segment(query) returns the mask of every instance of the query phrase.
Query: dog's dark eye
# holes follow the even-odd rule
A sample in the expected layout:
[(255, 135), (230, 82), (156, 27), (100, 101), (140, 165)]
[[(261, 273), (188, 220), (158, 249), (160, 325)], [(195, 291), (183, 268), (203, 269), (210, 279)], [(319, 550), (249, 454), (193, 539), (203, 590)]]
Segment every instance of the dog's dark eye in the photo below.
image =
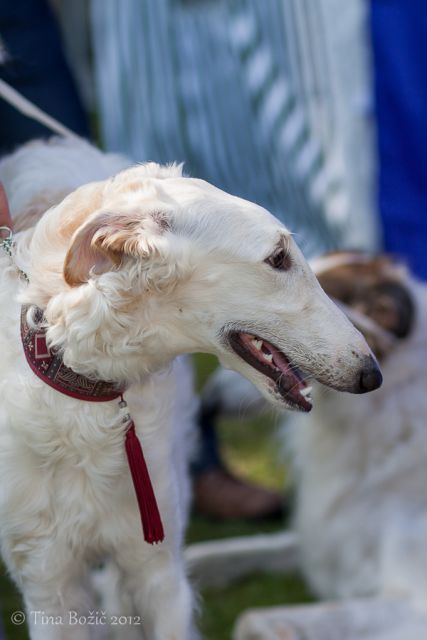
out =
[(291, 266), (291, 259), (289, 254), (284, 247), (279, 247), (264, 261), (268, 264), (274, 269), (284, 271), (288, 270)]

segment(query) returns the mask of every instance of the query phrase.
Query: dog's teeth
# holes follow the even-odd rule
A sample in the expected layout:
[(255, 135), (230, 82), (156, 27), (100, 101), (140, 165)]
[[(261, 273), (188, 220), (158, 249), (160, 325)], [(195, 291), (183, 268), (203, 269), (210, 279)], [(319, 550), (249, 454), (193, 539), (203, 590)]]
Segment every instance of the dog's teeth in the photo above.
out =
[(253, 339), (252, 342), (255, 347), (257, 350), (261, 350), (262, 344), (263, 344), (262, 340)]
[(268, 361), (269, 363), (273, 363), (272, 362), (273, 359), (272, 354), (263, 354), (264, 359)]
[(305, 388), (304, 387), (301, 391), (300, 389), (300, 394), (305, 398), (306, 398), (311, 395), (312, 389), (312, 387), (310, 386)]

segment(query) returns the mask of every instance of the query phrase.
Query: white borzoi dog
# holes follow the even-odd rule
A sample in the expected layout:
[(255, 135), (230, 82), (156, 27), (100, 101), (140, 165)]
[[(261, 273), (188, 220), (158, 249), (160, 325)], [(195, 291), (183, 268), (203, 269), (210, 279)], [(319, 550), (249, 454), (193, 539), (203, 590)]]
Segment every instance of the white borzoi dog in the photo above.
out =
[[(183, 177), (180, 168), (147, 164), (120, 171), (124, 161), (103, 154), (83, 142), (55, 141), (29, 144), (0, 163), (0, 180), (5, 184), (17, 230), (15, 262), (30, 278), (27, 286), (6, 254), (0, 254), (0, 533), (3, 558), (24, 597), (32, 640), (89, 639), (90, 626), (69, 624), (68, 611), (84, 615), (93, 606), (86, 578), (87, 568), (100, 557), (111, 556), (121, 573), (121, 589), (129, 595), (149, 640), (188, 640), (192, 635), (192, 597), (183, 568), (180, 550), (185, 516), (179, 469), (183, 464), (182, 423), (190, 420), (192, 399), (178, 355), (200, 351), (216, 354), (223, 364), (244, 374), (277, 406), (309, 411), (312, 404), (304, 377), (308, 374), (332, 388), (360, 393), (377, 388), (382, 378), (365, 340), (323, 292), (287, 230), (273, 216), (259, 206), (227, 194), (201, 180)], [(70, 398), (47, 385), (30, 369), (23, 352), (19, 323), (22, 303), (43, 309), (48, 344), (62, 355), (64, 364), (80, 375), (127, 386), (126, 397), (144, 451), (165, 531), (165, 541), (152, 547), (143, 540), (138, 508), (124, 451), (125, 428), (116, 401), (97, 403)], [(41, 624), (35, 612), (44, 612), (51, 624)]]

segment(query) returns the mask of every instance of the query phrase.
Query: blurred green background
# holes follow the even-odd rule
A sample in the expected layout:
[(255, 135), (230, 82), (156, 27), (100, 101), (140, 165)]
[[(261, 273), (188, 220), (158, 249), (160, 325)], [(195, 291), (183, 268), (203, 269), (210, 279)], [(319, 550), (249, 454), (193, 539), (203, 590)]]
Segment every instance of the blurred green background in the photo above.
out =
[[(297, 575), (283, 575), (260, 573), (248, 577), (226, 588), (202, 590), (199, 599), (200, 616), (199, 625), (206, 640), (230, 640), (233, 626), (237, 616), (247, 608), (309, 602), (313, 599), (302, 578)], [(286, 484), (287, 473), (276, 421), (273, 415), (249, 420), (243, 415), (241, 419), (219, 421), (218, 427), (222, 456), (230, 470), (243, 477), (272, 488), (283, 490)], [(284, 527), (280, 522), (254, 523), (231, 521), (226, 523), (214, 522), (193, 514), (188, 530), (187, 543), (237, 536), (278, 531)], [(12, 612), (23, 609), (20, 596), (1, 568), (0, 583), (0, 604), (8, 640), (29, 640), (25, 627), (14, 626), (10, 620)], [(217, 365), (216, 358), (199, 354), (194, 359), (196, 370), (196, 386), (198, 390), (202, 388), (207, 378)]]

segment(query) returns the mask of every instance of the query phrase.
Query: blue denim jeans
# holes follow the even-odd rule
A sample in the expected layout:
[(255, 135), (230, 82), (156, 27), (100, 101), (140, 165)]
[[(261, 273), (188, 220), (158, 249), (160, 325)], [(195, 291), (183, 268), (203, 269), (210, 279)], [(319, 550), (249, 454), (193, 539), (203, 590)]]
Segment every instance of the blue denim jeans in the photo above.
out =
[[(0, 77), (41, 108), (78, 134), (87, 137), (89, 133), (85, 112), (80, 102), (75, 85), (62, 50), (61, 35), (54, 16), (45, 0), (0, 0), (0, 36), (8, 54), (6, 62), (0, 66)], [(53, 134), (42, 125), (21, 114), (11, 106), (0, 98), (0, 152), (4, 153), (33, 138), (49, 136)]]

